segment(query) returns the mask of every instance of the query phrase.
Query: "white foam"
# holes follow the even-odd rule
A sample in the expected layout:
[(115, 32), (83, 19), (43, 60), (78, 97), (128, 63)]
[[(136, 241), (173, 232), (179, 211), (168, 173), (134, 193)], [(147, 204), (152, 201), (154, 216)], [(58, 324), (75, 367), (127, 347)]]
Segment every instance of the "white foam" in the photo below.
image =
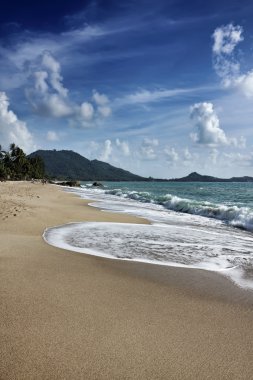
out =
[(218, 271), (229, 277), (240, 286), (253, 288), (253, 284), (250, 278), (245, 278), (244, 265), (247, 260), (250, 270), (253, 266), (253, 239), (247, 236), (239, 238), (221, 230), (210, 231), (203, 227), (162, 224), (147, 225), (115, 223), (91, 222), (84, 223), (73, 223), (45, 230), (44, 239), (50, 244), (57, 247), (77, 252), (114, 259), (144, 262), (155, 264)]
[(120, 198), (120, 202), (124, 203), (124, 200), (138, 201), (138, 203), (150, 204), (151, 209), (159, 205), (161, 208), (186, 214), (195, 215), (222, 221), (232, 226), (241, 228), (246, 230), (253, 231), (253, 213), (252, 208), (235, 205), (211, 203), (200, 199), (192, 199), (184, 198), (174, 195), (168, 193), (157, 197), (149, 192), (118, 189), (112, 189), (108, 190), (104, 189), (95, 189), (86, 185), (78, 192), (88, 195), (92, 199), (96, 199), (97, 196), (105, 201), (111, 199)]

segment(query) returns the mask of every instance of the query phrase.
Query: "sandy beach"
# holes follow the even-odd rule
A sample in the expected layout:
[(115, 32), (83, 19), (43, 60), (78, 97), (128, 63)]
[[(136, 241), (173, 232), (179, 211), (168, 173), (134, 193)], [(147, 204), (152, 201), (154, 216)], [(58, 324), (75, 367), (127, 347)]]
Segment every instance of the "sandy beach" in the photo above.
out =
[(253, 371), (253, 301), (252, 292), (241, 289), (221, 275), (206, 271), (176, 268), (113, 260), (74, 253), (49, 246), (42, 238), (43, 231), (48, 227), (77, 221), (101, 221), (147, 223), (147, 221), (127, 215), (104, 212), (89, 206), (88, 202), (65, 192), (57, 186), (17, 182), (0, 183), (0, 236), (0, 379), (205, 379), (251, 379)]

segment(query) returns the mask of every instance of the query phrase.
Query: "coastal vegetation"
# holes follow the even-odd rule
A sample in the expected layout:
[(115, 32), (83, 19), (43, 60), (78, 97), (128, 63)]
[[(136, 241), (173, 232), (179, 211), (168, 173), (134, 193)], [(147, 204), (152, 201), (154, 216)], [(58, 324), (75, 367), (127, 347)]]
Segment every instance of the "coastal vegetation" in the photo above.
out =
[(8, 151), (2, 150), (2, 147), (0, 145), (0, 180), (22, 180), (37, 179), (44, 178), (45, 174), (44, 165), (43, 159), (38, 156), (30, 157), (26, 155), (24, 151), (13, 143), (11, 143)]

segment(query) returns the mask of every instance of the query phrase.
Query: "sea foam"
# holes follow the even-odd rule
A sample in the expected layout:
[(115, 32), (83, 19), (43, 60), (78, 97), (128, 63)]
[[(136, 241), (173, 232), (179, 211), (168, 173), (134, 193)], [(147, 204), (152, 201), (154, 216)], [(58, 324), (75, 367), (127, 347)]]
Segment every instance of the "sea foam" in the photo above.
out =
[(162, 196), (155, 196), (147, 192), (128, 191), (124, 191), (121, 189), (113, 189), (111, 190), (104, 190), (105, 194), (109, 194), (124, 198), (133, 199), (145, 203), (152, 203), (162, 205), (164, 208), (178, 212), (202, 216), (221, 220), (233, 226), (245, 229), (253, 232), (253, 213), (251, 209), (247, 207), (240, 207), (233, 205), (217, 204), (205, 201), (183, 198), (171, 194), (167, 194)]
[[(138, 192), (132, 191), (127, 194), (119, 189), (111, 191), (103, 189), (96, 189), (86, 187), (77, 189), (70, 188), (65, 190), (73, 192), (84, 198), (92, 200), (90, 205), (105, 210), (135, 215), (149, 220), (151, 225), (107, 223), (76, 223), (49, 229), (45, 232), (44, 237), (47, 242), (58, 247), (78, 252), (115, 259), (145, 262), (154, 264), (194, 268), (217, 271), (229, 277), (240, 286), (253, 288), (253, 236), (251, 232), (233, 227), (233, 223), (236, 218), (239, 225), (239, 219), (244, 215), (242, 207), (210, 204), (210, 202), (197, 202), (176, 196), (163, 195), (162, 204), (154, 201), (142, 201), (147, 198), (146, 192)], [(249, 216), (246, 209), (244, 222)], [(142, 200), (138, 199), (141, 193)]]
[(116, 223), (91, 222), (73, 223), (45, 230), (44, 237), (49, 244), (65, 249), (78, 252), (115, 259), (136, 261), (156, 264), (218, 271), (228, 276), (241, 286), (253, 287), (243, 271), (247, 262), (248, 268), (253, 268), (253, 259), (252, 255), (253, 239), (233, 237), (228, 233), (207, 230), (203, 228), (176, 226), (161, 224), (148, 225)]

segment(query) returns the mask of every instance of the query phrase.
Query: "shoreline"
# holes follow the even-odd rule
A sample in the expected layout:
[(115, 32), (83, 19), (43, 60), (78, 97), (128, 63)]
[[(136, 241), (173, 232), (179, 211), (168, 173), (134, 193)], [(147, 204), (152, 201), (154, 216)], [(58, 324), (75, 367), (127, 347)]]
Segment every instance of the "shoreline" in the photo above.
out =
[(252, 330), (253, 312), (252, 292), (240, 288), (222, 275), (206, 271), (133, 262), (113, 260), (68, 251), (49, 246), (42, 238), (43, 231), (50, 226), (79, 221), (104, 221), (146, 223), (143, 219), (123, 214), (110, 213), (88, 206), (90, 202), (64, 192), (55, 186), (24, 183), (5, 183), (1, 185), (1, 202), (3, 206), (0, 224), (1, 232), (0, 262), (1, 266), (0, 295), (2, 307), (0, 311), (1, 337), (0, 378), (9, 379), (37, 379), (86, 378), (90, 379), (137, 378), (187, 378), (248, 379), (253, 370), (251, 359), (253, 334)]
[[(240, 282), (233, 279), (233, 276), (226, 274), (226, 269), (217, 270), (199, 266), (179, 264), (171, 262), (161, 262), (142, 259), (138, 260), (133, 258), (132, 259), (116, 257), (117, 256), (109, 256), (105, 253), (97, 251), (92, 252), (92, 250), (84, 252), (86, 248), (77, 248), (70, 246), (60, 246), (52, 244), (53, 246), (70, 251), (75, 253), (79, 253), (107, 259), (128, 262), (153, 265), (161, 267), (173, 268), (189, 270), (195, 270), (201, 273), (207, 271), (209, 275), (203, 277), (210, 277), (212, 273), (217, 276), (222, 276), (224, 279), (229, 281), (231, 285), (235, 286), (244, 292), (245, 290), (249, 299), (253, 299), (253, 290), (252, 286), (243, 286)], [(64, 192), (74, 195), (86, 202), (88, 206), (97, 208), (100, 211), (108, 213), (113, 213), (119, 216), (124, 215), (133, 216), (139, 220), (140, 224), (157, 225), (153, 220), (143, 216), (136, 214), (123, 211), (116, 211), (104, 208), (98, 204), (103, 204), (103, 200), (97, 199), (92, 199), (84, 198), (77, 192), (70, 191), (65, 187), (63, 187)], [(43, 236), (44, 240), (49, 244), (45, 238), (45, 234), (47, 230), (53, 229), (59, 227), (64, 227), (65, 225), (72, 224), (74, 225), (80, 223), (78, 222), (71, 223), (55, 226), (48, 228), (44, 231)]]

